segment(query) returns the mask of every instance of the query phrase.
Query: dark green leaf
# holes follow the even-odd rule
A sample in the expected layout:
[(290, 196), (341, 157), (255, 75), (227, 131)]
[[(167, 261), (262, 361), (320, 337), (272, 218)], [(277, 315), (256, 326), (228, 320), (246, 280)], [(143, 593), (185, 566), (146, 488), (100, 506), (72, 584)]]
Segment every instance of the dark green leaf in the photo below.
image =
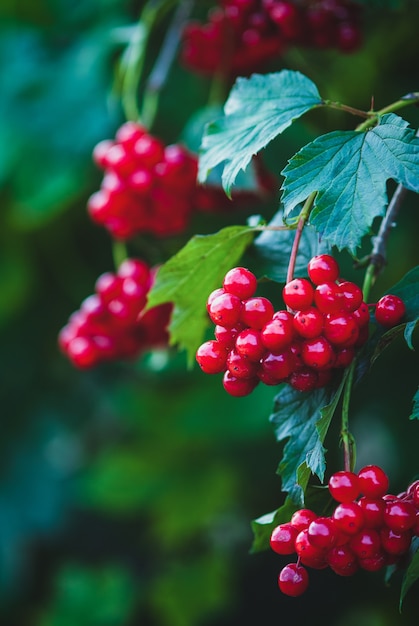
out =
[[(286, 282), (287, 272), (291, 250), (295, 236), (295, 230), (266, 230), (257, 237), (249, 251), (254, 263), (253, 267), (260, 276), (265, 276), (274, 281), (281, 282)], [(320, 241), (318, 235), (312, 226), (306, 226), (303, 231), (296, 261), (295, 275), (302, 276), (307, 275), (307, 265), (310, 259), (316, 255), (330, 250)], [(284, 226), (282, 211), (278, 211), (274, 217), (269, 223), (267, 227)]]
[(322, 482), (326, 466), (325, 461), (325, 451), (323, 444), (333, 415), (340, 398), (344, 380), (336, 391), (325, 388), (308, 393), (304, 393), (294, 390), (286, 384), (275, 398), (274, 412), (270, 417), (270, 421), (274, 424), (277, 441), (288, 439), (283, 451), (283, 455), (278, 468), (278, 473), (281, 477), (283, 490), (289, 493), (290, 498), (296, 503), (300, 505), (304, 504), (304, 494), (311, 473), (316, 474)]
[(296, 119), (314, 107), (323, 104), (315, 84), (299, 72), (284, 70), (278, 73), (262, 75), (256, 73), (249, 78), (238, 78), (231, 92), (224, 109), (225, 116), (207, 126), (202, 143), (198, 177), (201, 182), (206, 180), (210, 170), (221, 163), (225, 163), (222, 180), (224, 188), (228, 194), (240, 170), (244, 170), (250, 162), (251, 158), (288, 127)]
[(410, 416), (411, 420), (415, 419), (419, 419), (419, 388), (418, 388), (413, 399), (413, 405), (412, 412)]
[(411, 561), (404, 575), (401, 588), (399, 608), (401, 610), (404, 599), (406, 595), (414, 583), (419, 577), (419, 550), (417, 550), (413, 556)]
[(345, 131), (332, 132), (322, 136), (304, 147), (292, 158), (282, 173), (285, 177), (282, 200), (285, 206), (286, 216), (313, 192), (317, 193), (310, 220), (323, 239), (340, 249), (346, 248), (355, 253), (363, 236), (369, 232), (374, 218), (383, 215), (387, 205), (386, 180), (393, 179), (411, 191), (419, 191), (419, 140), (403, 119), (393, 114), (386, 114), (380, 120), (380, 124), (367, 132)]
[(221, 286), (225, 273), (236, 264), (252, 241), (255, 229), (245, 226), (230, 226), (212, 235), (196, 235), (181, 250), (159, 269), (155, 283), (148, 297), (148, 308), (167, 302), (175, 303), (170, 326), (171, 343), (187, 350), (191, 363), (197, 348), (202, 342), (208, 322), (206, 307), (206, 300), (211, 291)]

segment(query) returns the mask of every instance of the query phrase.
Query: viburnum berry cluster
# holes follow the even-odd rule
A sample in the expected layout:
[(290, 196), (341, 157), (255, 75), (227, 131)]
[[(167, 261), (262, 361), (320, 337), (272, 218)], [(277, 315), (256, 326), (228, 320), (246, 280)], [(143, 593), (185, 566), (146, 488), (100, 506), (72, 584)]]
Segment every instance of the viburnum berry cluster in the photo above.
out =
[[(330, 383), (333, 373), (349, 366), (360, 348), (368, 338), (370, 315), (368, 306), (363, 300), (362, 290), (354, 283), (339, 278), (339, 266), (335, 258), (327, 254), (314, 256), (308, 263), (308, 278), (296, 278), (286, 283), (281, 293), (287, 308), (275, 312), (273, 304), (268, 298), (254, 296), (257, 286), (256, 276), (247, 268), (237, 267), (226, 273), (222, 287), (215, 290), (208, 296), (207, 309), (210, 319), (215, 325), (215, 339), (204, 342), (196, 351), (196, 360), (203, 371), (208, 374), (224, 373), (223, 380), (224, 389), (233, 396), (245, 396), (252, 392), (259, 382), (274, 386), (286, 382), (298, 391), (310, 391)], [(376, 318), (389, 326), (397, 324), (404, 314), (404, 303), (396, 296), (387, 295), (376, 305)]]
[(182, 233), (187, 227), (192, 213), (196, 211), (217, 213), (239, 208), (258, 198), (273, 193), (273, 177), (266, 172), (259, 159), (255, 159), (255, 172), (259, 189), (235, 192), (231, 201), (220, 187), (215, 185), (198, 185), (196, 180), (198, 165), (198, 157), (180, 144), (165, 145), (161, 140), (149, 133), (143, 125), (128, 120), (118, 129), (114, 140), (103, 140), (96, 145), (93, 151), (93, 160), (104, 172), (100, 189), (89, 197), (87, 209), (93, 222), (105, 227), (115, 239), (126, 240), (140, 233), (152, 234), (158, 237), (164, 237)]
[(413, 482), (406, 491), (396, 496), (388, 493), (389, 479), (383, 469), (376, 465), (367, 465), (357, 473), (349, 471), (338, 471), (331, 476), (328, 485), (329, 493), (337, 504), (330, 516), (319, 516), (310, 509), (298, 509), (292, 516), (290, 522), (281, 524), (273, 529), (270, 540), (271, 549), (281, 555), (297, 554), (297, 563), (290, 563), (281, 570), (278, 580), (280, 590), (288, 596), (300, 596), (307, 588), (310, 581), (306, 567), (321, 569), (329, 567), (338, 575), (351, 576), (359, 570), (377, 571), (387, 565), (400, 563), (407, 555), (413, 537), (419, 536), (419, 481)]
[(160, 237), (175, 234), (184, 230), (193, 207), (191, 200), (191, 191), (196, 187), (197, 159), (182, 146), (177, 144), (165, 146), (163, 142), (149, 133), (141, 124), (129, 121), (119, 127), (114, 140), (103, 140), (96, 145), (93, 152), (93, 160), (104, 172), (100, 190), (94, 193), (88, 201), (88, 213), (93, 221), (106, 227), (115, 239), (128, 239), (141, 232), (148, 232)]
[(84, 300), (79, 310), (71, 315), (67, 324), (61, 329), (58, 339), (60, 348), (76, 367), (85, 369), (93, 367), (104, 361), (136, 357), (143, 351), (167, 344), (168, 338), (167, 328), (172, 308), (172, 304), (164, 304), (154, 307), (143, 313), (148, 293), (154, 281), (155, 269), (149, 267), (144, 261), (130, 258), (122, 262), (116, 273), (107, 272), (99, 276), (95, 284), (95, 293)]
[(336, 48), (344, 52), (355, 51), (361, 44), (361, 7), (358, 3), (347, 0), (323, 0), (299, 2), (276, 0), (224, 0), (208, 13), (208, 21), (203, 25), (196, 22), (190, 22), (185, 29), (183, 36), (182, 61), (189, 69), (204, 74), (213, 74), (220, 71), (233, 76), (248, 74), (261, 69), (266, 62), (284, 53), (288, 47), (294, 45), (319, 48)]

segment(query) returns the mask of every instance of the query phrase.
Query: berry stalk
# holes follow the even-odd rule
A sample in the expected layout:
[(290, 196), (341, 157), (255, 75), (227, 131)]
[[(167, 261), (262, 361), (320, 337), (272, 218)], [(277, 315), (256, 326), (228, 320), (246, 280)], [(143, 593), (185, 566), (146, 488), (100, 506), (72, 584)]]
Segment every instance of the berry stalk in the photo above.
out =
[(289, 283), (293, 278), (297, 255), (300, 242), (303, 230), (312, 209), (317, 191), (310, 193), (303, 207), (299, 217), (295, 236), (290, 256), (287, 272), (286, 282)]

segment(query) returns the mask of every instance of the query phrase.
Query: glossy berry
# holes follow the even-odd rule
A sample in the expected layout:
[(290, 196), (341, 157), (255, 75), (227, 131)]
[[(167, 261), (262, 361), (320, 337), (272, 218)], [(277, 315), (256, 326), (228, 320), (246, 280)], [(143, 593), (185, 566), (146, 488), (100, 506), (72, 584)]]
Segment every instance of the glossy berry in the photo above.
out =
[(323, 330), (324, 318), (323, 314), (315, 307), (310, 307), (302, 311), (297, 311), (293, 318), (293, 326), (298, 335), (305, 338), (314, 338), (319, 336)]
[(242, 302), (238, 297), (230, 293), (224, 292), (213, 299), (209, 305), (208, 309), (209, 315), (214, 324), (220, 325), (226, 327), (232, 327), (236, 325), (240, 318), (242, 307)]
[(225, 390), (228, 394), (236, 397), (240, 397), (248, 395), (252, 392), (259, 382), (257, 378), (239, 378), (231, 374), (231, 372), (227, 370), (224, 374), (223, 379), (223, 386)]
[(394, 295), (389, 294), (382, 297), (378, 302), (375, 309), (375, 317), (377, 322), (383, 326), (389, 328), (399, 324), (402, 320), (406, 312), (405, 304), (402, 299)]
[(350, 502), (354, 500), (359, 496), (360, 490), (360, 482), (358, 476), (353, 472), (341, 470), (335, 473), (330, 478), (328, 484), (329, 492), (336, 501), (341, 502)]
[(302, 344), (302, 359), (306, 365), (315, 369), (329, 367), (333, 365), (334, 359), (334, 354), (332, 346), (325, 337), (321, 336), (320, 337), (305, 340)]
[(278, 579), (278, 584), (280, 589), (284, 594), (292, 597), (296, 597), (302, 595), (308, 587), (309, 583), (309, 579), (307, 571), (304, 567), (295, 563), (290, 563), (283, 568), (280, 573)]
[(337, 528), (348, 535), (356, 534), (364, 525), (365, 520), (364, 517), (364, 513), (361, 507), (355, 502), (342, 502), (334, 510), (332, 518)]
[(387, 502), (384, 512), (383, 519), (385, 525), (392, 530), (398, 532), (409, 530), (415, 525), (416, 517), (416, 510), (414, 504), (408, 501), (397, 501)]
[(389, 486), (389, 480), (387, 475), (379, 466), (373, 465), (367, 465), (358, 472), (359, 489), (363, 495), (369, 498), (378, 498), (384, 496)]
[(293, 316), (286, 311), (278, 311), (264, 326), (261, 331), (261, 340), (266, 348), (273, 352), (277, 352), (282, 350), (286, 347), (290, 345), (294, 337)]
[(325, 316), (323, 333), (330, 343), (337, 346), (345, 346), (347, 347), (355, 344), (359, 335), (359, 327), (354, 317), (349, 313), (342, 312), (340, 313), (332, 313)]
[(328, 282), (335, 282), (339, 275), (339, 267), (335, 258), (327, 254), (314, 256), (308, 263), (308, 275), (315, 286)]
[(319, 311), (326, 314), (339, 312), (342, 308), (343, 300), (343, 295), (336, 283), (332, 282), (324, 282), (317, 286), (314, 292), (314, 302)]
[(300, 509), (293, 513), (290, 523), (299, 531), (307, 529), (311, 522), (318, 517), (316, 513), (310, 509)]
[(287, 283), (284, 287), (282, 292), (283, 300), (288, 307), (293, 310), (300, 311), (309, 308), (313, 302), (314, 290), (312, 285), (308, 280), (301, 278), (296, 278)]
[(254, 297), (243, 301), (243, 304), (240, 317), (240, 321), (248, 327), (256, 329), (262, 329), (271, 319), (274, 313), (274, 309), (272, 303), (266, 297)]
[(321, 549), (329, 549), (336, 543), (337, 537), (337, 529), (332, 519), (327, 517), (319, 517), (310, 523), (308, 530), (308, 539), (311, 545)]
[(262, 340), (261, 331), (255, 329), (247, 328), (237, 334), (235, 342), (235, 349), (239, 354), (248, 358), (249, 360), (257, 362), (263, 357), (266, 351), (266, 348)]
[(242, 299), (247, 299), (253, 296), (257, 287), (257, 280), (255, 275), (248, 269), (241, 267), (235, 267), (226, 273), (223, 283), (223, 287), (225, 291), (233, 294)]
[(295, 551), (295, 540), (299, 531), (289, 523), (277, 525), (272, 532), (270, 539), (270, 546), (276, 553), (284, 555), (293, 554)]
[(196, 359), (203, 372), (210, 374), (215, 374), (223, 372), (226, 368), (227, 352), (225, 348), (221, 344), (214, 340), (210, 340), (201, 345), (196, 352)]

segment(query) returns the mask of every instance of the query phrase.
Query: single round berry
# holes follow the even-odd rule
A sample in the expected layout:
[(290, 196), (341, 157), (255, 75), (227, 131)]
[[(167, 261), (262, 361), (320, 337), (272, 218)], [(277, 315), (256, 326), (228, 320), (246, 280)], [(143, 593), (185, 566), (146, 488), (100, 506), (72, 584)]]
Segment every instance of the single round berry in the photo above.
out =
[(383, 326), (389, 328), (399, 324), (402, 320), (406, 312), (405, 305), (402, 299), (394, 295), (389, 294), (381, 297), (376, 306), (375, 313), (376, 321)]
[(350, 502), (354, 500), (359, 496), (360, 490), (360, 484), (358, 476), (352, 472), (343, 470), (335, 473), (330, 477), (328, 484), (329, 492), (335, 500), (342, 503), (345, 502)]
[(317, 286), (314, 292), (314, 302), (316, 307), (324, 314), (339, 312), (342, 308), (343, 302), (343, 295), (336, 283), (332, 282), (324, 282)]
[(228, 369), (223, 376), (223, 386), (226, 392), (230, 395), (237, 397), (242, 397), (250, 394), (254, 390), (257, 385), (259, 381), (257, 378), (239, 378), (231, 374)]
[(325, 316), (324, 323), (324, 335), (331, 344), (339, 346), (345, 345), (347, 347), (355, 344), (359, 335), (359, 327), (353, 316), (349, 313), (339, 312), (341, 313), (332, 313)]
[(226, 368), (227, 352), (223, 346), (215, 340), (211, 340), (202, 344), (198, 349), (196, 353), (196, 359), (203, 372), (207, 374), (215, 374), (223, 372)]
[(359, 559), (369, 558), (376, 554), (380, 550), (381, 544), (380, 537), (377, 531), (373, 529), (363, 528), (350, 540), (349, 547)]
[(313, 301), (314, 291), (313, 287), (308, 280), (301, 278), (296, 278), (287, 283), (284, 287), (282, 293), (283, 299), (286, 305), (293, 310), (299, 311), (304, 310), (311, 306)]
[(353, 502), (343, 502), (338, 505), (333, 513), (332, 517), (336, 527), (341, 531), (349, 535), (355, 535), (364, 525), (364, 514), (362, 509), (357, 503), (352, 501)]
[(211, 319), (215, 324), (227, 327), (232, 327), (236, 325), (239, 320), (242, 308), (242, 303), (238, 296), (225, 292), (213, 299), (209, 305), (209, 315)]
[(364, 515), (364, 527), (369, 528), (379, 528), (383, 526), (383, 522), (384, 512), (386, 505), (385, 501), (381, 498), (370, 498), (363, 496), (357, 501), (362, 510)]
[(308, 587), (309, 581), (307, 570), (303, 567), (294, 563), (290, 563), (283, 568), (280, 573), (278, 579), (278, 584), (281, 591), (286, 595), (293, 597), (299, 596), (305, 592)]
[(233, 294), (243, 300), (253, 296), (257, 287), (257, 280), (255, 275), (249, 270), (243, 267), (235, 267), (226, 273), (223, 283), (223, 287), (225, 291)]
[(320, 337), (305, 340), (302, 344), (302, 359), (307, 366), (317, 369), (318, 368), (324, 368), (331, 367), (334, 362), (334, 352), (332, 346), (325, 337), (321, 336)]
[(228, 353), (226, 362), (227, 368), (232, 375), (237, 378), (244, 379), (251, 379), (255, 377), (257, 372), (258, 366), (256, 363), (248, 359), (247, 357), (240, 354), (234, 349)]
[(235, 342), (236, 351), (243, 356), (247, 357), (249, 360), (257, 362), (262, 358), (266, 351), (266, 348), (262, 340), (261, 331), (251, 328), (247, 328), (238, 333)]
[(330, 568), (337, 574), (343, 576), (351, 576), (358, 570), (358, 560), (354, 552), (350, 549), (349, 545), (342, 545), (340, 546), (336, 546), (330, 549), (327, 554), (327, 562)]
[(274, 528), (271, 534), (270, 543), (272, 550), (279, 554), (286, 555), (293, 554), (295, 551), (295, 540), (299, 531), (289, 523), (283, 523)]
[(387, 502), (385, 507), (383, 519), (386, 526), (392, 530), (397, 532), (409, 530), (411, 528), (415, 525), (416, 517), (416, 509), (413, 503), (406, 501), (399, 501), (395, 501)]
[(385, 526), (380, 531), (380, 538), (383, 550), (391, 555), (401, 555), (406, 553), (410, 547), (412, 535), (411, 531), (395, 531)]
[(277, 311), (271, 320), (265, 324), (261, 331), (261, 338), (265, 347), (274, 353), (281, 351), (286, 347), (290, 345), (294, 337), (293, 317), (288, 311)]
[(307, 367), (303, 367), (296, 371), (293, 371), (290, 376), (288, 381), (291, 386), (298, 391), (305, 392), (311, 391), (317, 387), (318, 383), (318, 373), (311, 368)]
[(264, 297), (253, 297), (243, 301), (243, 304), (240, 317), (240, 321), (248, 327), (256, 329), (262, 329), (271, 319), (274, 313), (274, 308), (270, 300)]
[(314, 338), (319, 336), (323, 329), (324, 317), (318, 309), (314, 307), (310, 307), (302, 311), (297, 311), (293, 319), (294, 330), (303, 338)]
[(308, 274), (311, 280), (316, 286), (326, 282), (332, 282), (336, 281), (339, 275), (339, 265), (335, 258), (327, 254), (323, 254), (313, 257), (308, 264)]
[(385, 495), (389, 486), (389, 479), (385, 472), (379, 466), (373, 465), (367, 465), (358, 472), (359, 485), (360, 491), (363, 495), (369, 498), (379, 498)]
[(308, 539), (311, 545), (320, 549), (329, 549), (336, 543), (337, 537), (337, 529), (332, 519), (328, 517), (319, 517), (311, 522), (308, 528)]
[(295, 550), (299, 558), (303, 564), (316, 569), (323, 569), (327, 564), (325, 558), (326, 551), (322, 548), (318, 548), (311, 543), (308, 536), (308, 528), (307, 528), (299, 532), (295, 540)]
[(291, 354), (286, 348), (284, 351), (274, 354), (269, 352), (261, 359), (260, 363), (263, 371), (273, 379), (279, 382), (285, 381), (292, 372), (293, 359)]
[(339, 283), (339, 288), (342, 294), (342, 307), (344, 311), (351, 313), (357, 310), (361, 305), (363, 301), (363, 295), (362, 291), (360, 287), (354, 283), (349, 281), (344, 281)]
[(310, 509), (303, 508), (305, 509), (300, 509), (294, 512), (292, 516), (290, 521), (291, 525), (295, 527), (299, 532), (303, 530), (307, 529), (311, 522), (318, 517), (316, 513)]

